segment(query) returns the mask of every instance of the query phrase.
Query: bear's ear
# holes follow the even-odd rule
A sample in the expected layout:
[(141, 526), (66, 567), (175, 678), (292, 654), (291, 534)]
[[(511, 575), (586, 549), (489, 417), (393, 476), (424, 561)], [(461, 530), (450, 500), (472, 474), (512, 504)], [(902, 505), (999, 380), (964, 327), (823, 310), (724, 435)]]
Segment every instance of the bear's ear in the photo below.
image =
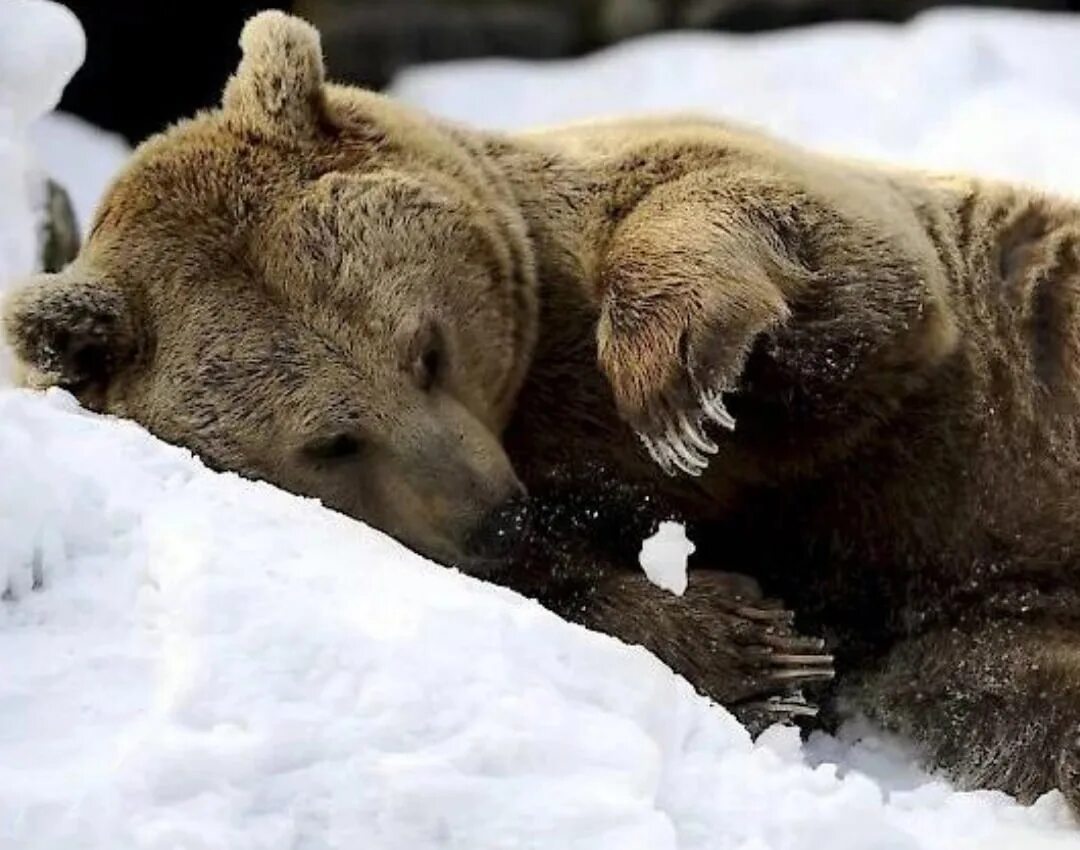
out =
[(127, 296), (117, 287), (98, 280), (70, 279), (63, 274), (38, 276), (8, 297), (2, 305), (3, 330), (18, 359), (33, 370), (34, 385), (55, 385), (76, 390), (92, 385), (106, 385), (116, 371), (134, 357), (136, 349), (136, 323)]
[(277, 11), (265, 11), (247, 21), (240, 38), (242, 58), (238, 68), (227, 84), (223, 98), (223, 107), (243, 124), (270, 134), (287, 136), (308, 135), (316, 128), (322, 107), (324, 70), (319, 34), (309, 23)]

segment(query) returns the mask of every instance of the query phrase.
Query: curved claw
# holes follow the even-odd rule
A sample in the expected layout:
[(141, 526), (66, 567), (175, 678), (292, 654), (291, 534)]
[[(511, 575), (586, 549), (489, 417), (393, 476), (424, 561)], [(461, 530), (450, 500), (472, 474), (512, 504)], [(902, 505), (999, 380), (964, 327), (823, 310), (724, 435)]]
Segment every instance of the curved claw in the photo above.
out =
[(770, 600), (763, 600), (754, 605), (740, 605), (735, 607), (735, 613), (746, 620), (768, 623), (776, 625), (791, 625), (794, 621), (794, 613), (777, 605), (773, 607), (769, 607)]
[(658, 424), (662, 434), (637, 432), (649, 454), (667, 475), (673, 476), (681, 472), (694, 477), (700, 476), (708, 466), (710, 457), (718, 452), (719, 445), (707, 436), (702, 426), (703, 422), (708, 419), (729, 430), (734, 430), (735, 421), (724, 405), (721, 392), (712, 390), (703, 390), (699, 396), (700, 411), (689, 415), (681, 410), (672, 417), (662, 416)]
[(831, 666), (825, 667), (785, 668), (773, 671), (769, 677), (774, 681), (788, 683), (826, 682), (831, 681), (835, 678), (835, 673)]
[(661, 468), (664, 473), (670, 476), (676, 475), (676, 468), (675, 459), (670, 452), (669, 448), (664, 442), (644, 433), (639, 432), (639, 437), (651, 457)]
[(770, 697), (765, 699), (746, 702), (732, 707), (733, 711), (755, 737), (771, 725), (778, 723), (789, 723), (799, 717), (816, 717), (819, 708), (807, 702), (801, 692), (796, 691), (790, 694)]
[(706, 416), (719, 425), (729, 430), (734, 430), (736, 425), (735, 419), (726, 408), (723, 402), (722, 392), (714, 390), (703, 390), (700, 395), (699, 402)]
[(825, 647), (825, 641), (820, 638), (799, 636), (801, 635), (772, 634), (766, 633), (762, 638), (764, 643), (777, 651), (798, 654), (820, 654)]
[(808, 703), (800, 692), (789, 696), (778, 696), (770, 697), (761, 704), (764, 708), (772, 713), (788, 717), (802, 716), (813, 717), (819, 713), (818, 707)]
[(684, 438), (692, 447), (700, 452), (710, 455), (715, 454), (718, 450), (718, 445), (706, 436), (700, 427), (701, 417), (697, 417), (695, 422), (691, 422), (685, 413), (680, 413), (678, 418), (681, 431)]
[(696, 477), (702, 473), (708, 464), (707, 459), (684, 442), (680, 434), (669, 428), (662, 437), (656, 437), (640, 432), (639, 437), (652, 458), (667, 475), (673, 476), (680, 472)]
[(826, 654), (817, 655), (803, 654), (773, 654), (771, 657), (774, 663), (780, 665), (800, 665), (805, 667), (822, 668), (830, 668), (834, 662), (834, 656)]
[(682, 434), (673, 427), (666, 431), (663, 439), (676, 459), (676, 465), (684, 472), (695, 477), (699, 476), (709, 464), (706, 457), (684, 441)]

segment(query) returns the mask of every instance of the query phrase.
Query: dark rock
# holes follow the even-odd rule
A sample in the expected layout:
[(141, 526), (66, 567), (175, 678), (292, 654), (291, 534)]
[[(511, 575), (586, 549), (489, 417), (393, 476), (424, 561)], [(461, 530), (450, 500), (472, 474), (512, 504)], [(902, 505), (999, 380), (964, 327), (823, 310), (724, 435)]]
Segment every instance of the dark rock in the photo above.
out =
[(58, 272), (75, 258), (80, 246), (80, 231), (69, 195), (64, 188), (51, 179), (47, 179), (44, 187), (39, 234), (39, 262), (41, 269), (46, 272)]

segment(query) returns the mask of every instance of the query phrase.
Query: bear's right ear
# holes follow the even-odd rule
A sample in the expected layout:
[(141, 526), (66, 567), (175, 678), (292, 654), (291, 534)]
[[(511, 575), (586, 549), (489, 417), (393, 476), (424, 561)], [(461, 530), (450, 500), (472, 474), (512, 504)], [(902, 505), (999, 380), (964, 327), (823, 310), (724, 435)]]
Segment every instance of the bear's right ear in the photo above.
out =
[(39, 275), (6, 299), (2, 308), (3, 330), (18, 359), (31, 368), (36, 386), (54, 385), (76, 390), (92, 385), (106, 385), (116, 371), (134, 357), (136, 349), (136, 323), (128, 298), (117, 286), (97, 280), (69, 279), (65, 274)]
[(322, 107), (324, 71), (320, 39), (317, 30), (305, 21), (278, 11), (265, 11), (247, 21), (240, 38), (242, 58), (238, 68), (227, 84), (223, 98), (223, 109), (241, 123), (268, 134), (289, 137), (309, 135), (317, 128)]

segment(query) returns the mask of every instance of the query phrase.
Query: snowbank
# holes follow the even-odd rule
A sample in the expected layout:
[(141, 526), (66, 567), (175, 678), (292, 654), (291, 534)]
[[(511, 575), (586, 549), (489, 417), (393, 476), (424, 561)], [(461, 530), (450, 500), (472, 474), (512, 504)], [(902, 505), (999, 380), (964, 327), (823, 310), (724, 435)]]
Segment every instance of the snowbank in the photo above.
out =
[[(87, 415), (60, 391), (45, 397), (10, 391), (0, 396), (0, 467), (17, 486), (0, 490), (0, 559), (15, 597), (0, 605), (0, 846), (41, 850), (144, 848), (276, 848), (642, 850), (713, 848), (796, 850), (882, 850), (1075, 847), (1080, 839), (1057, 793), (1027, 810), (994, 793), (956, 794), (934, 782), (891, 792), (856, 771), (841, 778), (832, 764), (808, 767), (794, 731), (777, 729), (755, 746), (730, 715), (706, 702), (647, 653), (564, 623), (531, 602), (426, 562), (380, 534), (271, 487), (208, 471), (184, 451), (159, 443), (132, 424)], [(848, 752), (845, 746), (818, 741), (819, 758)], [(884, 782), (901, 768), (886, 758)]]
[[(184, 450), (163, 445), (132, 424), (86, 414), (63, 392), (42, 395), (0, 390), (0, 590), (8, 588), (0, 604), (0, 849), (29, 850), (362, 848), (366, 850), (607, 850), (895, 850), (1077, 847), (1080, 833), (1056, 792), (1027, 809), (994, 792), (958, 794), (912, 767), (902, 750), (856, 725), (839, 741), (819, 735), (803, 748), (792, 731), (774, 729), (755, 745), (727, 713), (705, 701), (646, 652), (566, 624), (524, 599), (425, 562), (377, 532), (270, 487), (207, 471)], [(604, 64), (634, 54), (656, 74), (652, 100), (663, 100), (674, 55), (682, 72), (668, 102), (685, 88), (686, 72), (712, 42), (682, 37), (651, 56), (648, 43), (586, 65), (586, 81), (609, 73), (610, 105), (629, 85)], [(44, 109), (76, 55), (68, 21), (49, 12), (28, 30), (42, 43), (66, 45), (29, 84)], [(772, 37), (738, 46), (747, 67), (769, 68), (773, 51), (805, 54), (831, 31), (821, 29), (777, 47)], [(1076, 146), (1064, 143), (1075, 106), (1037, 136), (1048, 165), (1069, 163)], [(25, 217), (0, 218), (0, 270), (18, 267), (29, 224)], [(522, 100), (503, 71), (494, 67), (478, 78), (493, 102)], [(1051, 61), (1030, 38), (1016, 49), (1016, 69)], [(26, 179), (10, 158), (0, 178), (0, 203)], [(854, 73), (838, 61), (802, 84), (813, 98), (830, 68), (845, 80)], [(832, 133), (859, 148), (867, 141), (850, 120)], [(767, 87), (756, 99), (757, 115), (785, 106)], [(926, 115), (910, 115), (910, 129), (935, 120), (937, 101), (929, 97)], [(0, 70), (10, 29), (0, 1)], [(835, 45), (856, 44), (864, 30), (844, 28)], [(560, 98), (566, 84), (556, 67), (546, 88)], [(446, 80), (477, 91), (473, 70)], [(599, 88), (581, 89), (586, 109), (598, 106)], [(19, 0), (20, 14), (38, 14), (43, 5)], [(68, 159), (78, 162), (84, 144), (72, 140)], [(1046, 25), (1024, 17), (1030, 35)]]
[(508, 129), (631, 113), (692, 111), (756, 125), (793, 140), (822, 149), (940, 169), (957, 169), (1039, 184), (1060, 192), (1080, 193), (1080, 29), (1080, 16), (1003, 11), (949, 9), (930, 12), (904, 27), (865, 23), (834, 24), (755, 36), (679, 33), (646, 37), (579, 60), (549, 63), (492, 59), (425, 66), (402, 73), (392, 88), (397, 97), (442, 115), (476, 125)]

